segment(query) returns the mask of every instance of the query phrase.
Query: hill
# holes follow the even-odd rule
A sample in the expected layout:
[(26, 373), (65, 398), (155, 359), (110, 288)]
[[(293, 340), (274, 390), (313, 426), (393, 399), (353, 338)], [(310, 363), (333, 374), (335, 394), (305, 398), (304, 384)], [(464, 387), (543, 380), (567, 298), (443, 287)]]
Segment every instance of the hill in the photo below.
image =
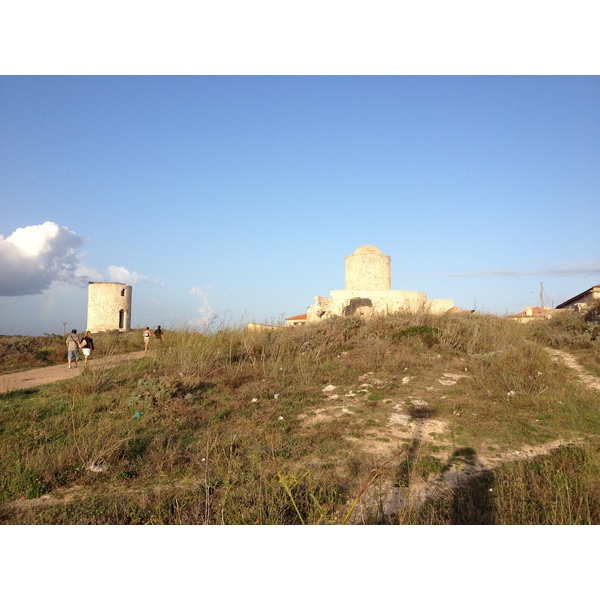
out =
[[(0, 394), (0, 522), (5, 523), (69, 523), (322, 524), (343, 523), (436, 524), (459, 523), (504, 524), (600, 524), (600, 396), (595, 384), (600, 373), (599, 326), (572, 312), (525, 325), (492, 315), (434, 315), (419, 313), (369, 319), (334, 318), (319, 324), (263, 330), (212, 326), (202, 330), (168, 331), (163, 344), (155, 342), (147, 356), (121, 364), (101, 363), (98, 358), (141, 349), (141, 332), (99, 336), (97, 356), (78, 377), (44, 386)], [(10, 369), (35, 363), (39, 340), (31, 340), (31, 358), (15, 363), (9, 350), (0, 355)], [(60, 337), (56, 342), (56, 360), (61, 361)], [(585, 381), (572, 365), (584, 370)]]

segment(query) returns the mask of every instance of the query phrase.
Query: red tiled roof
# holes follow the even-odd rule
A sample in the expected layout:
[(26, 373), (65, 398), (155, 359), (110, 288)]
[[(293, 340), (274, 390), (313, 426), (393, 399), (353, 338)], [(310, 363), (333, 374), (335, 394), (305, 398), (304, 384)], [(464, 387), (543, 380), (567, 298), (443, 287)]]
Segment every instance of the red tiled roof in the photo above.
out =
[(286, 318), (287, 321), (296, 320), (305, 320), (307, 319), (307, 315), (306, 313), (304, 314), (298, 315)]
[[(532, 316), (541, 314), (544, 312), (542, 308), (536, 306), (531, 308), (531, 314)], [(528, 316), (527, 311), (523, 311), (518, 313), (514, 316)]]

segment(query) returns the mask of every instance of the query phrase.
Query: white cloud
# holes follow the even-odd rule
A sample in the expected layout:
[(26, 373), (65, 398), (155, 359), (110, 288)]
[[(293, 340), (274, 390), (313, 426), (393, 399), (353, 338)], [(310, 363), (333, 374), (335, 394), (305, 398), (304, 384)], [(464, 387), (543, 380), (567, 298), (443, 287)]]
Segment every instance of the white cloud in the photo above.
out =
[(197, 296), (202, 299), (203, 303), (197, 310), (199, 315), (200, 315), (196, 322), (201, 325), (206, 325), (215, 317), (215, 312), (210, 305), (207, 293), (198, 287), (194, 286), (190, 290), (188, 295)]
[(130, 272), (127, 268), (120, 266), (108, 266), (109, 279), (129, 285), (135, 285), (147, 281), (149, 277), (141, 275), (136, 272)]
[(92, 281), (103, 281), (105, 278), (101, 272), (94, 268), (83, 264), (81, 261), (77, 266), (75, 270), (75, 275), (79, 280)]
[(47, 221), (42, 224), (19, 228), (6, 238), (0, 234), (0, 296), (22, 296), (39, 294), (48, 289), (53, 282), (84, 284), (91, 270), (84, 266), (76, 251), (88, 241), (66, 227)]

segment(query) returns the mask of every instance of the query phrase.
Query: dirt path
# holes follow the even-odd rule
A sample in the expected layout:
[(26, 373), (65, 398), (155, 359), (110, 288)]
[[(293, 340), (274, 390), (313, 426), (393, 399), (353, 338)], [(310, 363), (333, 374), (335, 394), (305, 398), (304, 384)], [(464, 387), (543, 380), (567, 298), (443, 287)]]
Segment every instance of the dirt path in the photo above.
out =
[(142, 358), (146, 353), (142, 351), (104, 357), (92, 358), (86, 367), (83, 366), (83, 361), (79, 361), (79, 366), (76, 368), (68, 369), (67, 364), (40, 368), (0, 376), (0, 394), (47, 384), (76, 377), (86, 369), (93, 369), (100, 366), (115, 365), (137, 359)]
[(574, 356), (564, 351), (553, 349), (548, 349), (548, 352), (555, 357), (555, 360), (561, 360), (570, 368), (576, 371), (583, 384), (591, 388), (600, 391), (600, 378), (594, 376), (587, 373)]

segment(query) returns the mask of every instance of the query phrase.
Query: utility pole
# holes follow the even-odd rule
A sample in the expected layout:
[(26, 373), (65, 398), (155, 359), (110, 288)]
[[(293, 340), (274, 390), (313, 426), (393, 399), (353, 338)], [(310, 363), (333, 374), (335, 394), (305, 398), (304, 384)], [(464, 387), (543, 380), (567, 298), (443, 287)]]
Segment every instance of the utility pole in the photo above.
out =
[(66, 322), (63, 322), (63, 338), (66, 334)]

